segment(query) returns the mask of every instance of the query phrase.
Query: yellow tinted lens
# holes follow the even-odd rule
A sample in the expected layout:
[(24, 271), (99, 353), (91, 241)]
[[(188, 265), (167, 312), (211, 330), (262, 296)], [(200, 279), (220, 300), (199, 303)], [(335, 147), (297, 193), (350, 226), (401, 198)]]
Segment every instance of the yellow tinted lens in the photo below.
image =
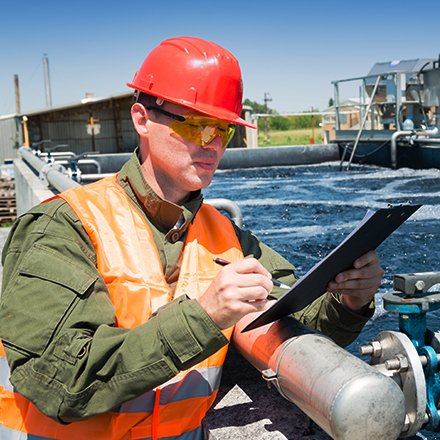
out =
[(225, 147), (232, 137), (234, 133), (235, 129), (233, 125), (210, 118), (195, 116), (185, 116), (185, 121), (175, 121), (169, 126), (173, 131), (184, 139), (201, 146), (205, 146), (209, 144), (218, 136), (221, 138), (223, 147)]
[(188, 123), (188, 121), (176, 121), (171, 124), (170, 127), (175, 133), (184, 139), (196, 144), (201, 145), (201, 130), (200, 126)]
[(235, 126), (231, 124), (230, 124), (225, 127), (227, 128), (220, 128), (219, 126), (218, 133), (222, 140), (223, 144), (225, 148), (231, 140), (235, 132)]

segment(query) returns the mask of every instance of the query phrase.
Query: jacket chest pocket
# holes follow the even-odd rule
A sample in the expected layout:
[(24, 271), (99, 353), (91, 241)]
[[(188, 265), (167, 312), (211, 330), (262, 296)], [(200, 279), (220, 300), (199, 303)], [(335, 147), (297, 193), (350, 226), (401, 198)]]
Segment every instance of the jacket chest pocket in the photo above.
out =
[(2, 294), (0, 309), (0, 336), (3, 341), (37, 355), (41, 355), (50, 341), (59, 325), (69, 313), (75, 303), (83, 297), (98, 278), (96, 273), (79, 266), (74, 266), (61, 252), (36, 243), (26, 254), (20, 264), (15, 279)]

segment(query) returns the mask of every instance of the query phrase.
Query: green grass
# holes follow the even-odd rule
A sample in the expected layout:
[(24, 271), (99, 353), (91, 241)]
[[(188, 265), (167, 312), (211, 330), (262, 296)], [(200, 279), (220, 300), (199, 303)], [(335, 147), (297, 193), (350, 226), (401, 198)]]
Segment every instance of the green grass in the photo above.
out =
[[(305, 129), (294, 129), (282, 131), (278, 131), (270, 130), (269, 133), (270, 142), (267, 141), (264, 130), (259, 130), (258, 140), (259, 146), (269, 146), (292, 145), (299, 145), (310, 144), (310, 140), (312, 136), (312, 128), (307, 128)], [(314, 134), (315, 138), (315, 143), (321, 144), (321, 134), (320, 129), (316, 129)]]

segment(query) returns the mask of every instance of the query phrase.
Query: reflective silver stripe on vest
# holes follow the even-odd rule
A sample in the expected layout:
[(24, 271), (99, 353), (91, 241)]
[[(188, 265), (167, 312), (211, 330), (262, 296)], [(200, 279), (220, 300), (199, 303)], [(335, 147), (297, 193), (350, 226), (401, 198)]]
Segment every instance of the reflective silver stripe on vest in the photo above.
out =
[[(213, 392), (219, 388), (222, 369), (221, 365), (216, 367), (200, 368), (189, 371), (184, 378), (174, 378), (162, 385), (161, 386), (160, 404), (164, 405), (171, 402), (175, 402), (196, 397), (209, 397)], [(124, 413), (137, 412), (153, 412), (155, 393), (153, 389), (142, 395), (123, 404), (112, 412)]]
[[(205, 438), (204, 435), (204, 430), (202, 426), (200, 426), (194, 430), (186, 432), (178, 436), (159, 437), (160, 440), (202, 440)], [(152, 440), (152, 437), (144, 437), (146, 438), (138, 439), (139, 440)]]
[(0, 439), (3, 440), (56, 440), (51, 438), (38, 436), (10, 429), (0, 425)]
[(13, 387), (10, 383), (9, 381), (10, 375), (10, 370), (5, 357), (1, 356), (0, 359), (0, 386), (4, 387), (5, 389), (9, 391), (13, 391)]
[(27, 434), (22, 432), (13, 430), (0, 425), (0, 439), (5, 440), (27, 440), (28, 436)]

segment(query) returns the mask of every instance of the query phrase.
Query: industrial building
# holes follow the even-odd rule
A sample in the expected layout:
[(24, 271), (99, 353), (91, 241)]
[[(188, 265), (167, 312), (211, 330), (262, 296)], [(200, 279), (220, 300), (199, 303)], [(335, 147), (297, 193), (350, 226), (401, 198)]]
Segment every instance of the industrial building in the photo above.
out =
[(88, 97), (77, 103), (39, 110), (20, 115), (8, 115), (0, 118), (0, 139), (1, 145), (0, 160), (16, 157), (16, 150), (27, 141), (26, 137), (28, 132), (28, 141), (30, 146), (34, 146), (43, 151), (58, 150), (68, 150), (79, 154), (87, 152), (114, 153), (129, 152), (133, 150), (137, 144), (137, 138), (132, 126), (130, 115), (130, 108), (132, 100), (132, 93), (128, 92), (123, 94), (102, 98)]
[[(84, 153), (91, 152), (104, 154), (115, 153), (125, 153), (133, 151), (137, 144), (137, 135), (133, 127), (130, 114), (133, 92), (125, 93), (104, 98), (89, 96), (77, 103), (43, 109), (22, 114), (7, 115), (0, 117), (0, 162), (17, 157), (17, 149), (27, 142), (29, 146), (34, 147), (42, 151), (71, 151), (78, 155)], [(246, 131), (243, 127), (238, 129), (229, 147), (246, 147)], [(245, 108), (246, 117), (250, 118), (250, 109)]]

